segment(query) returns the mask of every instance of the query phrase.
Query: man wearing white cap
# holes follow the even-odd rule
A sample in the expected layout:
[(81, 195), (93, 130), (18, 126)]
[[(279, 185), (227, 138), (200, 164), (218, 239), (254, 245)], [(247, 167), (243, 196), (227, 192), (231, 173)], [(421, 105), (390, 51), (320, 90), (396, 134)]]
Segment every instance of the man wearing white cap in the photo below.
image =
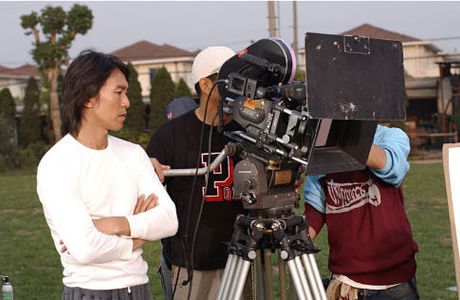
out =
[[(233, 194), (233, 168), (236, 162), (237, 157), (228, 157), (220, 166), (210, 173), (206, 189), (204, 176), (190, 177), (169, 177), (165, 179), (167, 190), (176, 205), (179, 222), (179, 232), (173, 237), (162, 240), (164, 258), (172, 267), (171, 275), (173, 296), (167, 294), (165, 298), (187, 299), (190, 285), (187, 267), (194, 272), (190, 299), (216, 299), (218, 289), (228, 255), (226, 243), (230, 241), (236, 216), (243, 211), (241, 199)], [(216, 85), (217, 75), (224, 62), (235, 54), (231, 49), (224, 47), (209, 47), (197, 54), (192, 67), (192, 79), (200, 101), (200, 107), (163, 124), (152, 137), (146, 150), (150, 157), (155, 157), (162, 164), (175, 169), (202, 167), (207, 164), (208, 158), (212, 161), (230, 140), (216, 129), (220, 118), (215, 118), (218, 109), (219, 93)], [(230, 116), (224, 114), (224, 130), (233, 131), (242, 129)], [(197, 228), (195, 246), (192, 245), (195, 228)], [(210, 148), (207, 141), (211, 130), (212, 139)], [(201, 204), (203, 204), (201, 215), (198, 223)], [(204, 125), (203, 138), (199, 138)], [(193, 266), (191, 266), (191, 255), (193, 251)], [(166, 291), (169, 287), (163, 286)], [(168, 278), (163, 278), (166, 283)]]

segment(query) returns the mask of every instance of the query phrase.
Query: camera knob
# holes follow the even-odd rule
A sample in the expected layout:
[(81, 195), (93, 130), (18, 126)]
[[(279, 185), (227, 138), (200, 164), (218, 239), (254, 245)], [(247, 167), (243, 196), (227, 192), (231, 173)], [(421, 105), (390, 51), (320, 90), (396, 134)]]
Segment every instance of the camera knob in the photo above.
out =
[(290, 141), (290, 136), (286, 135), (282, 135), (284, 136), (281, 138), (282, 143), (284, 144), (288, 144)]
[(241, 194), (241, 198), (247, 205), (251, 205), (255, 203), (256, 202), (256, 198), (254, 194), (249, 192), (245, 192)]
[(251, 179), (247, 179), (243, 181), (243, 188), (246, 192), (247, 191), (254, 188), (255, 186), (255, 184), (253, 180)]
[(282, 250), (280, 253), (280, 257), (284, 260), (288, 259), (289, 255), (287, 251), (286, 250)]

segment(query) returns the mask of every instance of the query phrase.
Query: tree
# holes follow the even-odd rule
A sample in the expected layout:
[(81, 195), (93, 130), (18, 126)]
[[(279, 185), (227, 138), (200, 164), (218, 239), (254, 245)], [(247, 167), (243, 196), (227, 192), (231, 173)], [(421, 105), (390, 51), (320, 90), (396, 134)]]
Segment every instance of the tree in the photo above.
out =
[(34, 77), (30, 77), (27, 84), (24, 99), (24, 108), (22, 112), (20, 124), (18, 134), (18, 141), (21, 146), (25, 148), (29, 145), (33, 143), (41, 141), (41, 122), (39, 116), (39, 102), (40, 92), (37, 81)]
[(8, 88), (5, 88), (0, 91), (0, 149), (0, 154), (4, 155), (9, 154), (16, 148), (17, 144), (17, 140), (16, 121), (15, 117), (16, 111), (16, 106), (12, 94)]
[(140, 84), (138, 80), (138, 74), (133, 65), (130, 63), (128, 64), (129, 74), (128, 83), (129, 85), (127, 93), (130, 101), (130, 107), (128, 111), (128, 115), (124, 125), (124, 129), (133, 133), (138, 134), (145, 129), (145, 106), (142, 99), (142, 92)]
[(298, 68), (296, 71), (294, 78), (294, 80), (304, 82), (306, 81), (305, 75), (306, 75), (304, 71), (302, 69)]
[(149, 119), (149, 129), (155, 130), (160, 127), (160, 125), (164, 123), (165, 119), (164, 112), (166, 105), (173, 99), (175, 90), (175, 86), (168, 71), (164, 67), (157, 70), (152, 80), (151, 85), (150, 96), (151, 102), (150, 107), (151, 109)]
[(91, 10), (87, 6), (76, 4), (66, 13), (60, 6), (56, 7), (48, 6), (43, 9), (40, 14), (34, 11), (30, 14), (21, 16), (21, 26), (26, 30), (26, 35), (32, 34), (34, 38), (33, 48), (31, 53), (42, 74), (44, 85), (49, 91), (49, 107), (53, 133), (55, 141), (61, 139), (61, 118), (58, 94), (58, 77), (61, 72), (62, 65), (66, 64), (68, 60), (68, 53), (72, 43), (78, 33), (83, 35), (92, 27), (93, 17)]
[(192, 97), (191, 91), (183, 79), (181, 78), (178, 84), (177, 85), (174, 95), (174, 98), (182, 97), (183, 96)]

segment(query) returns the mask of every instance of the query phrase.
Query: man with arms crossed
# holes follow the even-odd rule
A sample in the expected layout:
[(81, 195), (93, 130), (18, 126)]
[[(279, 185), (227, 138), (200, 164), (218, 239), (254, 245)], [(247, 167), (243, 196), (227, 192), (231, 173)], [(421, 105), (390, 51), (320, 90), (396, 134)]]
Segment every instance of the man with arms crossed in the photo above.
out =
[(139, 146), (108, 135), (109, 130), (116, 131), (122, 128), (130, 103), (126, 93), (128, 88), (127, 78), (128, 74), (127, 67), (116, 57), (92, 51), (84, 51), (70, 65), (64, 78), (63, 95), (63, 138), (54, 145), (41, 160), (37, 174), (37, 190), (52, 237), (64, 268), (63, 277), (64, 289), (62, 299), (133, 299), (138, 300), (151, 299), (147, 273), (147, 264), (142, 257), (142, 246), (149, 240), (156, 240), (174, 235), (178, 226), (175, 207), (159, 180), (144, 150)]

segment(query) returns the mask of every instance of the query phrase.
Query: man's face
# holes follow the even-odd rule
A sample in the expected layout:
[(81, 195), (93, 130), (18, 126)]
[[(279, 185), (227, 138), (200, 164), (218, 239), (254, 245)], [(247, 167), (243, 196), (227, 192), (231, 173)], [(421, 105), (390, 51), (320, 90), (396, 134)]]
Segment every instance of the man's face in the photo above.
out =
[(117, 131), (122, 128), (127, 115), (127, 110), (130, 106), (130, 102), (127, 96), (128, 83), (123, 73), (117, 68), (111, 74), (101, 89), (97, 97), (92, 98), (86, 103), (85, 118), (90, 122), (91, 126), (107, 130)]

